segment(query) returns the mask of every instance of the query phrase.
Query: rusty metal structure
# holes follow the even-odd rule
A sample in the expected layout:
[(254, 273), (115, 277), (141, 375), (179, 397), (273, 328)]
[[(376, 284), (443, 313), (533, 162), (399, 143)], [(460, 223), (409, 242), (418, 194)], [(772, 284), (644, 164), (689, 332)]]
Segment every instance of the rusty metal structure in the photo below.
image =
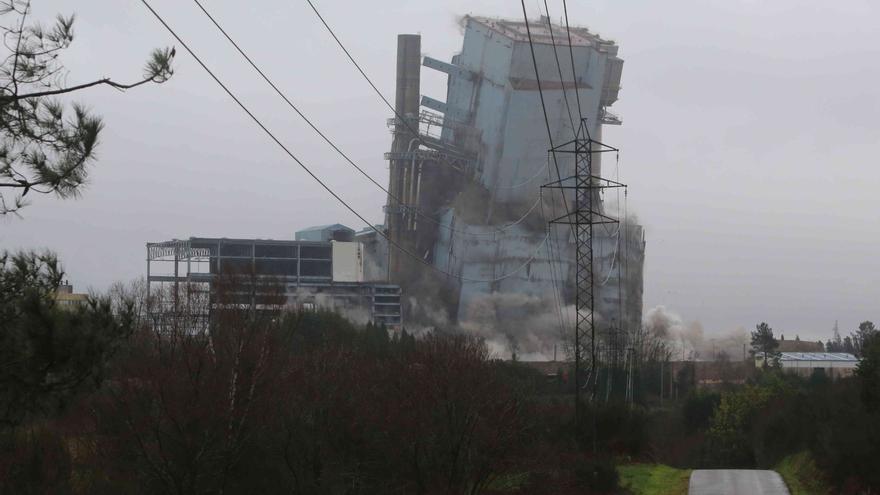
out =
[[(411, 253), (421, 254), (431, 251), (436, 240), (436, 223), (423, 221), (434, 211), (449, 201), (452, 190), (444, 190), (433, 187), (438, 184), (461, 184), (471, 172), (474, 156), (453, 143), (440, 139), (432, 130), (445, 128), (448, 124), (442, 115), (420, 111), (420, 97), (421, 35), (403, 34), (398, 35), (395, 116), (388, 123), (393, 135), (391, 151), (384, 155), (389, 162), (389, 195), (385, 209), (387, 234), (391, 240)], [(398, 249), (388, 249), (388, 282), (406, 283), (414, 268), (413, 261)]]

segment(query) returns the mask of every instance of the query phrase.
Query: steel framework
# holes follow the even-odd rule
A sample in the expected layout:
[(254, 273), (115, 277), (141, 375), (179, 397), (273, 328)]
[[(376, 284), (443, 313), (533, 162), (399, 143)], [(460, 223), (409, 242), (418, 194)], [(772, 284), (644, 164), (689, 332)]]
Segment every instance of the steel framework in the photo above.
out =
[(367, 309), (371, 322), (384, 324), (393, 331), (403, 327), (400, 307), (401, 291), (398, 285), (372, 282), (335, 280), (333, 274), (333, 242), (326, 241), (208, 238), (192, 237), (184, 240), (174, 240), (147, 244), (147, 290), (148, 312), (156, 325), (174, 326), (185, 320), (206, 329), (212, 310), (218, 303), (214, 297), (215, 284), (222, 275), (227, 282), (234, 281), (235, 287), (227, 288), (229, 302), (258, 310), (276, 304), (280, 295), (286, 305), (303, 309), (316, 309), (320, 304), (339, 309), (357, 307)]
[(566, 224), (572, 227), (576, 244), (576, 260), (575, 295), (576, 319), (574, 332), (575, 398), (576, 419), (579, 415), (581, 386), (583, 369), (582, 342), (585, 335), (589, 335), (590, 353), (590, 374), (592, 385), (591, 396), (595, 396), (597, 381), (595, 377), (597, 366), (596, 331), (594, 316), (593, 225), (615, 223), (619, 221), (596, 210), (599, 203), (598, 191), (605, 188), (625, 187), (624, 184), (594, 175), (592, 162), (594, 154), (619, 151), (619, 150), (591, 138), (586, 119), (581, 120), (575, 139), (558, 145), (549, 150), (554, 154), (573, 154), (575, 162), (574, 175), (547, 184), (541, 187), (551, 189), (559, 189), (565, 198), (565, 191), (571, 189), (575, 193), (574, 210), (569, 210), (565, 215), (551, 220), (550, 224)]

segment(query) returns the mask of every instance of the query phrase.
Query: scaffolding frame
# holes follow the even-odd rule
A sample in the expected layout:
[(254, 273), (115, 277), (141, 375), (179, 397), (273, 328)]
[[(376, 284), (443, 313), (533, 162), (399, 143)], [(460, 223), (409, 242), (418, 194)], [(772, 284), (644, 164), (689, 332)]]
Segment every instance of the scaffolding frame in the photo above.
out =
[[(327, 241), (198, 238), (194, 237), (186, 240), (174, 240), (147, 244), (147, 289), (148, 311), (155, 325), (173, 325), (185, 318), (202, 318), (204, 328), (211, 315), (211, 310), (217, 302), (213, 298), (213, 288), (218, 276), (228, 274), (243, 285), (232, 294), (234, 304), (258, 310), (272, 305), (267, 298), (280, 295), (267, 289), (273, 287), (282, 289), (286, 305), (294, 304), (301, 309), (316, 309), (321, 306), (320, 299), (327, 297), (335, 304), (347, 301), (354, 305), (368, 307), (370, 321), (383, 324), (393, 331), (402, 328), (403, 322), (400, 302), (402, 292), (398, 285), (385, 283), (334, 281), (332, 273), (332, 243)], [(158, 299), (153, 296), (156, 288), (171, 291), (171, 298)], [(165, 274), (156, 274), (156, 263), (163, 267), (173, 263), (173, 268)], [(200, 313), (194, 314), (193, 297), (202, 297)], [(225, 271), (228, 263), (235, 270)], [(230, 252), (223, 247), (234, 248)]]

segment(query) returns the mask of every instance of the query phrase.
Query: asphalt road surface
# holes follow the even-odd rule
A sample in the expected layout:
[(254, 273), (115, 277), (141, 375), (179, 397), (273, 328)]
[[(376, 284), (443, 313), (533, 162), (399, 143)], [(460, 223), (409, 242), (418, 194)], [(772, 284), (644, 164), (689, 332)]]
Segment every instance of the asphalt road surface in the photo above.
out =
[(780, 475), (774, 471), (766, 470), (728, 470), (694, 470), (691, 475), (689, 485), (689, 495), (790, 495), (788, 490)]

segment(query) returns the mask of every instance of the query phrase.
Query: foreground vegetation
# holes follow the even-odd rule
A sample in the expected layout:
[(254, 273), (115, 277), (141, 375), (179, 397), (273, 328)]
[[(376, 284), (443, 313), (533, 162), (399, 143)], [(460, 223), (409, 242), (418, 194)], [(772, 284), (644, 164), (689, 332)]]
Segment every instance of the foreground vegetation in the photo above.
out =
[(634, 495), (683, 495), (687, 494), (691, 470), (677, 469), (666, 465), (644, 464), (619, 465), (618, 470), (621, 480), (620, 486)]
[[(218, 282), (210, 318), (200, 317), (198, 294), (187, 292), (145, 299), (142, 292), (123, 288), (80, 307), (62, 308), (55, 301), (55, 292), (63, 275), (53, 256), (27, 253), (0, 259), (0, 359), (0, 493), (162, 493), (185, 494), (210, 493), (351, 493), (612, 493), (616, 486), (616, 472), (609, 453), (594, 454), (591, 435), (573, 428), (571, 399), (537, 373), (521, 365), (493, 360), (482, 340), (450, 332), (433, 332), (416, 338), (404, 332), (392, 338), (383, 327), (356, 325), (331, 312), (285, 312), (280, 301), (259, 310), (234, 304), (234, 281)], [(177, 300), (184, 310), (156, 318), (145, 309)]]
[(788, 456), (775, 466), (775, 470), (782, 476), (788, 487), (791, 495), (830, 495), (834, 493), (824, 480), (825, 475), (818, 469), (811, 454), (807, 451)]
[[(635, 404), (624, 404), (608, 393), (608, 399), (582, 405), (580, 418), (574, 418), (571, 383), (562, 374), (553, 381), (520, 363), (493, 360), (482, 341), (459, 333), (436, 331), (415, 338), (405, 332), (392, 336), (383, 327), (356, 325), (332, 312), (285, 312), (280, 300), (258, 311), (232, 303), (234, 281), (218, 282), (211, 318), (199, 317), (199, 298), (185, 289), (176, 296), (184, 310), (158, 319), (145, 308), (170, 302), (160, 294), (147, 299), (137, 288), (118, 288), (77, 308), (59, 308), (54, 296), (63, 274), (52, 255), (24, 253), (0, 259), (0, 493), (160, 493), (441, 494), (517, 493), (526, 494), (681, 493), (691, 468), (777, 468), (796, 493), (876, 494), (880, 482), (880, 339), (867, 339), (857, 376), (833, 383), (820, 374), (805, 380), (768, 368), (744, 385), (724, 385), (717, 391), (680, 390), (682, 400), (659, 403), (644, 391), (656, 390), (658, 362), (645, 359), (638, 373)], [(632, 459), (627, 465), (616, 465), (615, 459)]]

